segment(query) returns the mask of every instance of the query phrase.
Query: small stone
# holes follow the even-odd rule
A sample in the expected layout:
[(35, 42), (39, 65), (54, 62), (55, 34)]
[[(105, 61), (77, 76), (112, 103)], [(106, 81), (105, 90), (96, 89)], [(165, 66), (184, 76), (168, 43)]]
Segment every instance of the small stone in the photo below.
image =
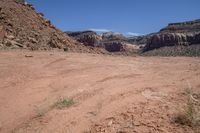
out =
[(6, 46), (9, 47), (13, 45), (12, 41), (8, 40), (6, 40), (5, 43)]
[(11, 40), (15, 39), (16, 38), (12, 35), (8, 35), (5, 37)]
[(34, 38), (29, 37), (28, 39), (33, 43), (37, 43), (37, 40)]
[(44, 16), (44, 14), (42, 13), (38, 13), (39, 17), (43, 18)]
[(0, 40), (4, 40), (3, 39), (5, 36), (5, 31), (3, 26), (0, 26)]
[(108, 126), (110, 126), (114, 123), (113, 122), (111, 119), (108, 123)]
[(34, 56), (31, 55), (25, 55), (25, 57), (30, 58)]
[(134, 124), (136, 126), (140, 126), (141, 124), (137, 121), (135, 121)]

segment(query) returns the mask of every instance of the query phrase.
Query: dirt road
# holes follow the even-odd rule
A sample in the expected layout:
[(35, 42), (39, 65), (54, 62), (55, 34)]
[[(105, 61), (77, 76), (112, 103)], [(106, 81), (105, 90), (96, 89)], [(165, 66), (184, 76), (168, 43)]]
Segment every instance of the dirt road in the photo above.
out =
[[(200, 88), (200, 58), (176, 57), (171, 57), (167, 58), (161, 57), (134, 57), (114, 56), (56, 52), (31, 52), (21, 51), (15, 52), (0, 52), (0, 132), (5, 133), (11, 132), (18, 133), (101, 133), (105, 132), (108, 133), (160, 133), (175, 133), (192, 132), (191, 127), (183, 127), (172, 122), (172, 118), (177, 109), (183, 102), (183, 95), (184, 89), (188, 87), (188, 84), (194, 88)], [(59, 97), (73, 99), (76, 103), (70, 107), (59, 109), (52, 106), (58, 101)]]

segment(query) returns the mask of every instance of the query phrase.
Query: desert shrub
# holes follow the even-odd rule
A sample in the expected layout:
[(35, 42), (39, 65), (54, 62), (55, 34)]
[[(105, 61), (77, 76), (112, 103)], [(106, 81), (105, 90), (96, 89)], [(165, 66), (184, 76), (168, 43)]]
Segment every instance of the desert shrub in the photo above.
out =
[(200, 133), (200, 100), (199, 102), (200, 97), (200, 93), (198, 94), (199, 93), (194, 93), (190, 91), (187, 90), (185, 94), (187, 95), (187, 97), (186, 104), (181, 108), (177, 114), (175, 114), (174, 121), (179, 124), (188, 126), (192, 127), (195, 131), (196, 133)]
[(65, 51), (66, 53), (69, 49), (67, 47), (62, 49)]
[(75, 104), (74, 100), (72, 99), (66, 99), (62, 97), (61, 96), (55, 104), (56, 107), (60, 109), (64, 108), (69, 107)]

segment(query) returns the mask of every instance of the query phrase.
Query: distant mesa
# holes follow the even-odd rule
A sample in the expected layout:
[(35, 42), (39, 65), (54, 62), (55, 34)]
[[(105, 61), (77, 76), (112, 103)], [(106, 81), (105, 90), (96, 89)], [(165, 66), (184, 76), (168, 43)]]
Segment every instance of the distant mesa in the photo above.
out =
[(127, 52), (140, 51), (147, 52), (153, 50), (157, 50), (164, 47), (182, 46), (182, 48), (190, 47), (192, 45), (196, 45), (200, 47), (200, 19), (196, 19), (198, 20), (175, 23), (172, 23), (168, 24), (168, 26), (160, 30), (159, 32), (146, 35), (139, 36), (127, 37), (120, 33), (116, 32), (106, 32), (99, 35), (95, 32), (91, 31), (73, 32), (67, 32), (67, 36), (68, 35), (72, 37), (79, 42), (83, 43), (85, 45), (96, 47), (100, 47), (110, 52)]
[(88, 46), (92, 46), (93, 47), (97, 45), (102, 39), (101, 36), (97, 35), (97, 33), (92, 31), (81, 31), (77, 32), (65, 32), (67, 35), (73, 38), (84, 45)]
[(147, 43), (144, 50), (147, 51), (156, 49), (164, 47), (179, 46), (186, 46), (188, 47), (192, 45), (198, 45), (195, 47), (200, 47), (200, 19), (196, 19), (198, 20), (182, 22), (178, 23), (171, 23), (166, 27), (162, 29), (157, 33), (156, 33), (148, 39)]
[(133, 40), (126, 37), (122, 34), (117, 32), (107, 32), (103, 33), (100, 35), (93, 31), (80, 31), (78, 32), (65, 32), (66, 34), (84, 45), (89, 46), (100, 48), (102, 48), (109, 52), (131, 52), (135, 51), (134, 52), (139, 49), (139, 47), (136, 43), (138, 42), (134, 41), (131, 41)]

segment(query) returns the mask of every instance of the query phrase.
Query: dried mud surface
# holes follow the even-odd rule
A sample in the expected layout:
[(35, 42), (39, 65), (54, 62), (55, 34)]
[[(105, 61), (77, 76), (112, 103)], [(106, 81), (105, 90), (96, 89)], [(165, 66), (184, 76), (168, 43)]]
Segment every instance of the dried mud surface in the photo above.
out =
[[(132, 57), (86, 54), (55, 52), (39, 52), (17, 51), (0, 52), (0, 133), (7, 133), (11, 132), (18, 133), (185, 133), (193, 132), (191, 127), (183, 126), (176, 124), (172, 120), (179, 107), (184, 103), (184, 89), (188, 87), (188, 83), (194, 88), (200, 89), (200, 62), (199, 58), (181, 57)], [(72, 98), (76, 103), (72, 106), (67, 108), (59, 109), (52, 106), (56, 103), (59, 97)]]

